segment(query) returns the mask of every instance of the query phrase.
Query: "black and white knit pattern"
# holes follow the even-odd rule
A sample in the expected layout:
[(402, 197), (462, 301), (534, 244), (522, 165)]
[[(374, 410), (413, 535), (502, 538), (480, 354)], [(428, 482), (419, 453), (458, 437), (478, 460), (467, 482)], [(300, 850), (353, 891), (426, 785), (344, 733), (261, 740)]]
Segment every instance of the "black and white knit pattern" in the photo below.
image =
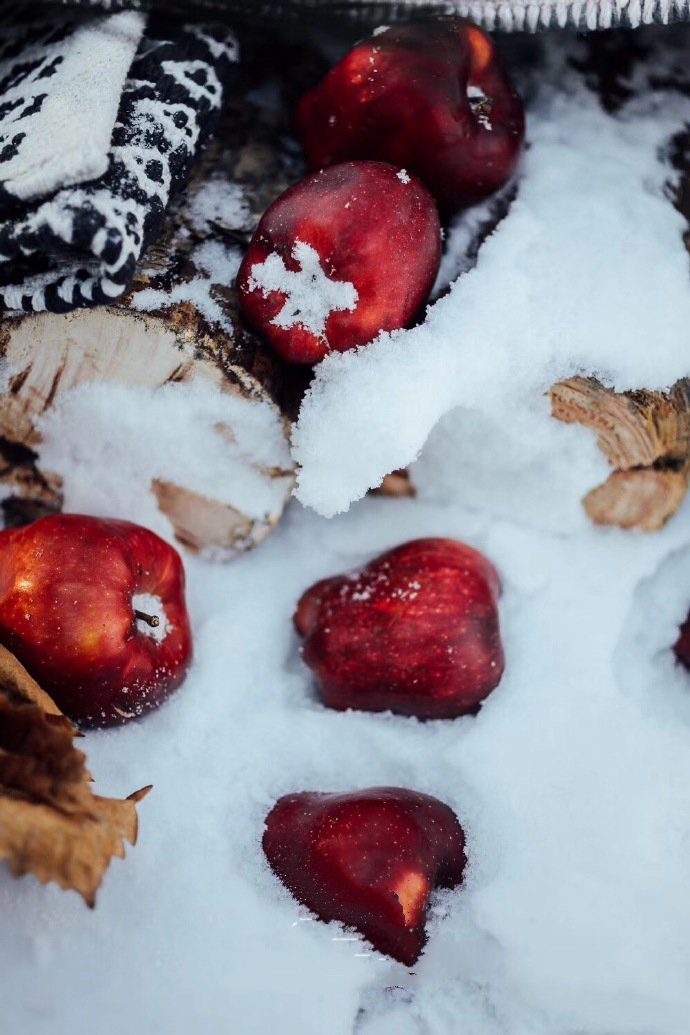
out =
[(127, 290), (143, 250), (160, 232), (170, 198), (185, 185), (195, 157), (212, 127), (236, 68), (237, 44), (227, 27), (165, 24), (162, 20), (152, 22), (144, 35), (123, 90), (113, 133), (106, 173), (91, 182), (63, 188), (45, 199), (17, 204), (0, 221), (0, 310), (47, 311), (60, 312), (112, 302)]
[(3, 15), (0, 48), (0, 214), (12, 200), (29, 201), (47, 196), (62, 187), (95, 179), (106, 172), (111, 139), (123, 87), (140, 42), (145, 24), (144, 14), (130, 11), (87, 18), (75, 16), (73, 22), (49, 18), (38, 8), (36, 16), (14, 25)]

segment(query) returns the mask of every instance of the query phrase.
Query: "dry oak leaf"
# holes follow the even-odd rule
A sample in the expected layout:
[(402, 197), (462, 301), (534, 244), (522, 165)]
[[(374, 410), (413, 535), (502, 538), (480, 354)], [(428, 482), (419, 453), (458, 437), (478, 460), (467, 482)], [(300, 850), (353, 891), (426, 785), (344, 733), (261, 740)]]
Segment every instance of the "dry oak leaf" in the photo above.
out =
[(54, 880), (64, 889), (74, 889), (93, 908), (97, 890), (112, 857), (125, 857), (124, 842), (135, 843), (137, 834), (136, 804), (148, 793), (150, 786), (136, 792), (124, 800), (103, 798), (93, 793), (85, 756), (72, 743), (79, 734), (50, 698), (29, 675), (12, 654), (0, 646), (0, 860), (7, 860), (14, 877), (32, 873), (44, 884)]

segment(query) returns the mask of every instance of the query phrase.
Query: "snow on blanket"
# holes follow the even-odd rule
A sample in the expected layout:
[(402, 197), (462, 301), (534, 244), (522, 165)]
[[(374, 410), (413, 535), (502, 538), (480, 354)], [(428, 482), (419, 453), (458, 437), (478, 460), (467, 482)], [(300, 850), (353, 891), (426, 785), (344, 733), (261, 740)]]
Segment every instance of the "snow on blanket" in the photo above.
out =
[[(688, 328), (690, 320), (687, 253), (683, 244), (684, 220), (663, 194), (673, 170), (659, 159), (659, 151), (690, 117), (690, 98), (647, 92), (615, 118), (605, 113), (579, 78), (560, 67), (558, 87), (549, 80), (528, 110), (528, 142), (517, 194), (509, 212), (480, 250), (477, 267), (459, 278), (448, 294), (429, 308), (425, 322), (412, 330), (386, 333), (358, 351), (328, 356), (320, 365), (293, 434), (293, 453), (300, 466), (297, 498), (324, 516), (341, 512), (394, 469), (408, 465), (424, 451), (413, 479), (424, 496), (455, 494), (468, 502), (562, 526), (583, 520), (577, 501), (608, 473), (589, 432), (552, 421), (546, 391), (556, 380), (580, 373), (595, 375), (613, 388), (664, 388), (688, 372)], [(453, 230), (442, 273), (452, 273), (454, 237), (462, 249), (477, 214), (471, 212)]]

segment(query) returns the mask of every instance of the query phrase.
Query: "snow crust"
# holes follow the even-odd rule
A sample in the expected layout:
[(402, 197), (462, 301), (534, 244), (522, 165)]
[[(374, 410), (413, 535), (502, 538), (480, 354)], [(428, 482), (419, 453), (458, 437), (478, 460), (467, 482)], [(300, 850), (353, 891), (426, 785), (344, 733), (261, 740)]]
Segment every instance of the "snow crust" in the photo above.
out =
[[(560, 66), (558, 77), (546, 76), (528, 112), (528, 144), (516, 196), (508, 215), (479, 250), (478, 263), (429, 308), (425, 322), (409, 331), (387, 332), (357, 351), (330, 355), (320, 364), (293, 434), (293, 453), (300, 466), (297, 495), (301, 501), (327, 517), (344, 510), (391, 471), (424, 455), (415, 475), (424, 495), (467, 497), (501, 511), (522, 512), (526, 520), (533, 518), (535, 493), (545, 505), (542, 521), (557, 527), (566, 515), (576, 513), (583, 484), (601, 482), (601, 462), (594, 449), (582, 451), (582, 430), (559, 427), (550, 417), (545, 392), (553, 382), (582, 372), (616, 388), (665, 388), (687, 372), (687, 329), (690, 318), (687, 253), (683, 243), (684, 221), (663, 193), (673, 170), (658, 158), (660, 150), (690, 116), (690, 98), (650, 91), (615, 116), (607, 114), (575, 74)], [(465, 241), (475, 215), (471, 212), (450, 231), (449, 254), (454, 252), (453, 234)], [(579, 452), (583, 457), (553, 493), (553, 478)]]

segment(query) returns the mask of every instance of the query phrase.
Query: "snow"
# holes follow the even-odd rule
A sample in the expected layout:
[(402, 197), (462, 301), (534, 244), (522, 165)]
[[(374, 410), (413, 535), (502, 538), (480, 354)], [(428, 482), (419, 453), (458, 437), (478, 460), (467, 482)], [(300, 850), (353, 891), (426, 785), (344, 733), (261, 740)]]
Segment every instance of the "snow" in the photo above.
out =
[[(21, 1035), (71, 1030), (217, 1031), (218, 1018), (233, 1017), (233, 1031), (264, 1033), (276, 1025), (288, 1035), (419, 1033), (455, 1035), (460, 1024), (474, 1035), (561, 1035), (565, 1032), (684, 1035), (690, 1005), (687, 860), (690, 831), (689, 677), (674, 669), (667, 652), (676, 624), (690, 605), (689, 505), (660, 534), (648, 536), (590, 529), (568, 535), (546, 534), (454, 505), (370, 498), (328, 522), (296, 506), (262, 548), (224, 567), (188, 559), (189, 599), (195, 632), (196, 662), (183, 688), (158, 712), (119, 731), (88, 734), (84, 743), (99, 792), (125, 794), (152, 780), (155, 788), (141, 808), (140, 842), (107, 876), (94, 914), (73, 895), (1, 874), (0, 962), (5, 978), (2, 1009)], [(508, 668), (477, 718), (421, 724), (398, 716), (329, 712), (316, 701), (307, 671), (299, 660), (290, 618), (299, 594), (316, 579), (354, 567), (397, 541), (428, 534), (456, 536), (484, 550), (499, 566), (505, 589), (500, 611)], [(469, 871), (462, 889), (436, 896), (427, 951), (412, 974), (334, 925), (311, 919), (269, 872), (259, 849), (263, 818), (278, 795), (298, 789), (337, 790), (383, 783), (410, 786), (439, 796), (457, 811), (468, 835)], [(673, 582), (673, 597), (656, 628), (656, 605)], [(643, 668), (652, 680), (643, 693), (637, 673)], [(664, 688), (672, 670), (676, 689)]]
[(291, 257), (300, 266), (296, 272), (287, 268), (281, 255), (275, 252), (268, 255), (265, 260), (252, 266), (248, 283), (250, 290), (259, 291), (266, 297), (271, 293), (278, 292), (285, 295), (285, 301), (271, 323), (283, 329), (299, 326), (326, 340), (326, 324), (329, 317), (334, 311), (354, 311), (358, 300), (358, 292), (352, 283), (335, 279), (327, 274), (321, 264), (321, 259), (316, 248), (297, 239), (293, 248)]
[(228, 286), (234, 282), (241, 260), (241, 252), (234, 246), (230, 246), (219, 240), (209, 239), (197, 245), (191, 250), (190, 259), (199, 274), (187, 281), (181, 281), (168, 290), (146, 288), (133, 295), (131, 304), (134, 309), (147, 312), (166, 309), (180, 302), (191, 302), (207, 320), (218, 325), (229, 334), (233, 332), (233, 324), (225, 306), (221, 305), (214, 296), (214, 288)]
[[(493, 499), (503, 483), (511, 482), (509, 507), (531, 521), (535, 491), (548, 504), (542, 519), (558, 525), (561, 513), (574, 513), (583, 484), (601, 482), (601, 461), (593, 447), (575, 467), (572, 482), (552, 492), (552, 474), (580, 449), (582, 430), (556, 426), (543, 393), (553, 382), (584, 371), (617, 388), (665, 388), (687, 372), (687, 328), (690, 317), (687, 253), (683, 244), (684, 221), (663, 194), (672, 170), (658, 159), (658, 151), (690, 116), (690, 97), (650, 92), (627, 106), (618, 118), (607, 114), (574, 74), (563, 71), (557, 85), (546, 77), (529, 111), (529, 144), (511, 211), (480, 249), (477, 265), (429, 308), (425, 322), (409, 331), (386, 333), (357, 351), (330, 355), (320, 364), (293, 434), (293, 454), (300, 467), (297, 497), (325, 517), (344, 510), (391, 470), (408, 465), (424, 451), (423, 493), (433, 495), (454, 493), (505, 511), (505, 502)], [(459, 233), (466, 236), (467, 222), (459, 222)], [(457, 471), (449, 486), (448, 470)]]
[[(289, 453), (281, 418), (274, 406), (218, 392), (214, 383), (200, 382), (169, 384), (155, 390), (103, 384), (85, 384), (63, 394), (41, 421), (41, 458), (47, 469), (58, 471), (64, 480), (65, 509), (133, 520), (168, 538), (173, 534), (170, 522), (158, 509), (152, 487), (154, 480), (168, 481), (224, 502), (247, 516), (262, 520), (280, 513), (291, 479)], [(274, 468), (285, 471), (284, 477), (266, 478), (265, 470)]]
[[(337, 1035), (686, 1035), (690, 998), (690, 749), (690, 675), (675, 663), (670, 648), (690, 606), (690, 500), (660, 533), (646, 535), (588, 525), (578, 501), (607, 471), (589, 432), (551, 421), (544, 391), (555, 378), (583, 370), (619, 387), (667, 385), (688, 368), (682, 353), (690, 295), (681, 221), (660, 191), (668, 171), (653, 158), (657, 147), (688, 114), (687, 101), (664, 99), (613, 120), (563, 76), (563, 94), (535, 98), (525, 168), (509, 215), (481, 250), (477, 267), (444, 293), (483, 217), (484, 209), (457, 220), (427, 325), (323, 362), (294, 440), (303, 464), (301, 495), (326, 513), (345, 506), (388, 470), (422, 452), (413, 470), (418, 499), (365, 498), (329, 521), (296, 501), (264, 545), (224, 566), (185, 558), (196, 658), (184, 686), (158, 711), (119, 730), (88, 734), (82, 742), (100, 794), (125, 794), (152, 781), (154, 789), (140, 807), (140, 843), (108, 872), (93, 913), (75, 895), (0, 871), (0, 961), (5, 1029), (24, 1035), (139, 1032)], [(296, 601), (315, 580), (355, 568), (391, 546), (420, 535), (453, 536), (486, 552), (501, 573), (505, 676), (475, 718), (425, 723), (389, 715), (331, 712), (319, 704), (290, 622)], [(394, 783), (437, 795), (456, 811), (466, 831), (470, 865), (461, 888), (434, 896), (427, 951), (412, 972), (381, 956), (338, 924), (320, 924), (295, 902), (269, 871), (259, 847), (264, 817), (280, 795), (297, 790), (343, 790)], [(148, 493), (149, 478), (182, 470), (201, 487), (232, 480), (232, 466), (246, 449), (260, 465), (288, 457), (271, 421), (255, 407), (230, 413), (208, 387), (177, 385), (152, 393), (90, 387), (68, 396), (45, 428), (48, 466), (65, 465), (68, 508), (129, 517), (170, 536)], [(247, 432), (223, 453), (212, 429), (223, 419)], [(165, 434), (164, 392), (179, 400), (175, 436)], [(245, 505), (268, 506), (255, 486), (241, 482)]]
[(244, 225), (250, 217), (249, 208), (242, 187), (218, 176), (213, 176), (198, 190), (192, 193), (186, 212), (192, 226), (199, 233), (205, 233), (216, 224), (233, 227)]
[(149, 636), (157, 642), (163, 642), (171, 628), (171, 624), (169, 620), (160, 597), (149, 593), (139, 593), (132, 596), (132, 609), (158, 620), (155, 625), (137, 617), (135, 622), (137, 630), (141, 634)]

